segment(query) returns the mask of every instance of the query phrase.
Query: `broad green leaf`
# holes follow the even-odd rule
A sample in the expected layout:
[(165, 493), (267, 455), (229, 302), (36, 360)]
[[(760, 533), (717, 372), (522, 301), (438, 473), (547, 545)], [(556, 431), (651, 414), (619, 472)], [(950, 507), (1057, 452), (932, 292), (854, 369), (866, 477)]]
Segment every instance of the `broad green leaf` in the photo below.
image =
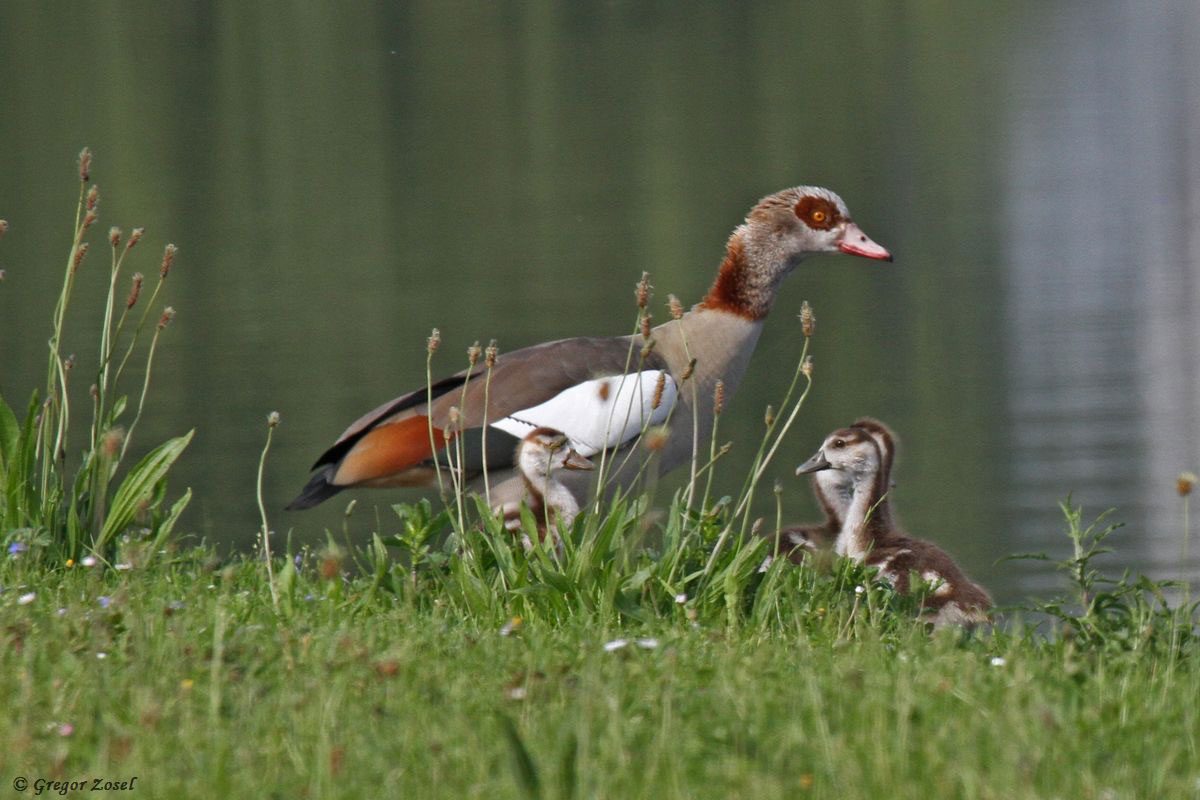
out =
[(153, 551), (158, 551), (170, 536), (177, 521), (188, 505), (192, 496), (192, 491), (190, 486), (185, 492), (172, 506), (167, 515), (162, 521), (155, 532)]
[(184, 435), (168, 441), (151, 451), (127, 475), (116, 492), (100, 535), (94, 546), (99, 549), (131, 523), (141, 502), (151, 497), (158, 482), (162, 479), (190, 442), (194, 434), (194, 429)]

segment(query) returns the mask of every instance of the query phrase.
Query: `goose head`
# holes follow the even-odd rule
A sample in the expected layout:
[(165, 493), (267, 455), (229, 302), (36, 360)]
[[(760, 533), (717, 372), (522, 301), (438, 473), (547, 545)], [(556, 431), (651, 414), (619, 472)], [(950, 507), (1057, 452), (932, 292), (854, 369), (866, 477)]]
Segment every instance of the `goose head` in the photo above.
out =
[(869, 238), (853, 220), (845, 203), (836, 193), (822, 187), (800, 186), (784, 190), (763, 198), (751, 211), (746, 220), (747, 243), (776, 247), (787, 268), (794, 267), (805, 255), (821, 253), (842, 253), (891, 262), (890, 252)]
[(537, 485), (542, 486), (549, 480), (551, 475), (560, 470), (593, 470), (594, 464), (571, 447), (568, 437), (559, 431), (546, 427), (538, 428), (527, 434), (518, 446), (516, 457), (517, 464), (523, 475)]
[(750, 320), (761, 320), (767, 316), (781, 282), (806, 256), (823, 253), (844, 253), (877, 260), (892, 261), (890, 252), (869, 238), (853, 220), (843, 200), (831, 190), (812, 186), (799, 186), (777, 192), (762, 199), (751, 209), (743, 224), (735, 229), (728, 242), (725, 256), (715, 282), (699, 306), (732, 313)]

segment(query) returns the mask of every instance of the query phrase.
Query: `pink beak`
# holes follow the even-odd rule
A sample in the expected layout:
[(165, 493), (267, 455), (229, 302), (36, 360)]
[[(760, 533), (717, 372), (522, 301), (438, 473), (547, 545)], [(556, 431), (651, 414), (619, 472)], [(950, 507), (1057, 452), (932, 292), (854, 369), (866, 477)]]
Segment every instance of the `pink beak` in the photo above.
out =
[(892, 262), (893, 258), (890, 252), (872, 240), (854, 223), (850, 222), (846, 226), (841, 239), (838, 244), (838, 248), (841, 252), (862, 257)]

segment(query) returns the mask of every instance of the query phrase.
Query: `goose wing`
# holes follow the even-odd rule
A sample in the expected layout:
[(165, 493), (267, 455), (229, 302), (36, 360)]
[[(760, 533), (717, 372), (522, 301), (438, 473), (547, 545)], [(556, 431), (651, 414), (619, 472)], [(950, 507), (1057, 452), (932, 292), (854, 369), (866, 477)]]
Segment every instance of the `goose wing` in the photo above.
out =
[[(646, 426), (663, 423), (678, 400), (676, 383), (664, 359), (654, 352), (642, 357), (640, 338), (568, 338), (499, 355), (491, 371), (478, 367), (415, 390), (382, 405), (353, 423), (315, 462), (313, 478), (289, 508), (308, 508), (349, 485), (427, 485), (431, 476), (426, 462), (452, 438), (462, 435), (471, 446), (485, 425), (500, 433), (489, 437), (487, 459), (490, 468), (510, 466), (514, 443), (535, 427), (552, 427), (566, 434), (577, 451), (586, 456), (619, 446), (636, 437)], [(469, 460), (482, 461), (482, 449)]]

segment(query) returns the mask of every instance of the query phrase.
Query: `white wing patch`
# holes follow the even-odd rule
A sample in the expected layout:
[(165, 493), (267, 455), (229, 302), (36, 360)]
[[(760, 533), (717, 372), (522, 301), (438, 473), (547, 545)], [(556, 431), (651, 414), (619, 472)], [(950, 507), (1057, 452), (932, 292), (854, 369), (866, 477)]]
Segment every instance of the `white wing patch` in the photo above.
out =
[[(573, 448), (583, 456), (589, 456), (621, 445), (640, 434), (645, 428), (665, 422), (677, 401), (677, 388), (671, 375), (661, 370), (646, 370), (638, 373), (594, 379), (570, 387), (545, 402), (492, 423), (494, 427), (521, 438), (537, 427), (547, 427), (562, 431), (570, 440)], [(665, 381), (659, 404), (655, 408), (654, 399), (660, 377)]]

